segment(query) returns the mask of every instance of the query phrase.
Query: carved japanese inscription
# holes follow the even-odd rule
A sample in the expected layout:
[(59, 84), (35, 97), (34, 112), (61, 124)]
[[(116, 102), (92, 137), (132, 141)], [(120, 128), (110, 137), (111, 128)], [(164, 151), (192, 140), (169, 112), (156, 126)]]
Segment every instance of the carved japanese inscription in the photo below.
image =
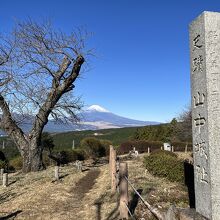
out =
[(195, 94), (193, 98), (194, 100), (194, 107), (201, 106), (203, 106), (205, 99), (205, 94), (203, 93), (197, 92), (196, 96)]
[(190, 52), (191, 74), (192, 119), (193, 143), (194, 172), (195, 184), (195, 189), (196, 211), (203, 215), (205, 217), (212, 220), (220, 220), (220, 172), (218, 168), (220, 167), (220, 86), (220, 13), (209, 12), (205, 12), (194, 20), (190, 26)]
[(193, 40), (193, 50), (202, 48), (203, 44), (202, 46), (201, 41), (200, 36), (201, 38), (200, 34), (196, 34), (195, 38)]
[(209, 182), (208, 179), (208, 174), (205, 167), (200, 167), (202, 166), (198, 165), (196, 167), (196, 180), (199, 182), (207, 184)]
[(194, 145), (195, 153), (199, 153), (199, 156), (202, 157), (203, 157), (207, 160), (208, 160), (208, 156), (207, 147), (205, 141), (201, 141), (203, 142), (198, 142), (195, 144)]
[(193, 64), (192, 62), (193, 66), (193, 72), (197, 71), (202, 72), (203, 70), (203, 60), (204, 62), (202, 55), (197, 56), (199, 57), (195, 57), (193, 60)]
[(199, 133), (201, 133), (201, 127), (204, 126), (206, 121), (204, 117), (201, 117), (200, 113), (197, 118), (194, 119), (194, 123), (196, 128), (198, 128)]

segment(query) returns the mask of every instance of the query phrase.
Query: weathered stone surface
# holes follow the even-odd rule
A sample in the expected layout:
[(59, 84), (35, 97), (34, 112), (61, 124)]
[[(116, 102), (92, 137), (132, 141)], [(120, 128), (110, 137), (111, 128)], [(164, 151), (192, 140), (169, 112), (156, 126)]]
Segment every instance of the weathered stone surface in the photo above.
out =
[(164, 218), (164, 220), (207, 220), (207, 218), (203, 217), (203, 216), (196, 212), (196, 210), (191, 208), (184, 208), (186, 209), (180, 208), (176, 208), (173, 204), (168, 210), (165, 215)]
[(179, 216), (177, 208), (173, 205), (171, 205), (167, 212), (165, 216), (165, 220), (176, 220), (180, 218), (177, 216)]
[(198, 214), (195, 209), (191, 209), (190, 208), (186, 209), (179, 209), (179, 220), (206, 220), (206, 218)]
[(196, 207), (196, 211), (208, 218), (214, 220), (220, 220), (220, 135), (220, 13), (210, 12), (203, 12), (198, 18), (194, 20), (190, 26), (190, 42), (191, 64), (191, 83), (192, 105), (192, 117), (193, 139), (195, 185)]

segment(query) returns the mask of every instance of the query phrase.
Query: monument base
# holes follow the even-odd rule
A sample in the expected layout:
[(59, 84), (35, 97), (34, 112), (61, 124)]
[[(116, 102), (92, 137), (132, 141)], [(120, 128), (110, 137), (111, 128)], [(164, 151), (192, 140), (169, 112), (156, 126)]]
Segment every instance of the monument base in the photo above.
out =
[(182, 208), (178, 208), (173, 205), (172, 205), (167, 212), (165, 216), (165, 220), (209, 220), (201, 215), (202, 214), (197, 213), (195, 209), (189, 208), (184, 209)]

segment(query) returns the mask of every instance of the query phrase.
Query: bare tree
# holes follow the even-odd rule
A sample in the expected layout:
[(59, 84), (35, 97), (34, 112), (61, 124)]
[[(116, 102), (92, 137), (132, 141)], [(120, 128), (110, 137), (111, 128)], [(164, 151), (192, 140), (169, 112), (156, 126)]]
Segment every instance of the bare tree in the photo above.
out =
[[(87, 34), (79, 30), (68, 35), (60, 31), (56, 31), (49, 22), (41, 24), (31, 21), (18, 23), (12, 33), (8, 36), (0, 36), (0, 108), (1, 112), (0, 119), (0, 126), (14, 141), (23, 159), (23, 172), (37, 171), (43, 169), (42, 156), (41, 136), (44, 127), (47, 123), (50, 116), (57, 120), (66, 118), (69, 114), (76, 120), (76, 111), (80, 109), (81, 105), (79, 99), (74, 97), (71, 92), (75, 87), (74, 83), (78, 77), (85, 57), (89, 52), (84, 51)], [(31, 131), (27, 134), (20, 128), (16, 115), (22, 116), (35, 115), (34, 121)]]
[(181, 122), (178, 125), (179, 140), (180, 139), (182, 141), (192, 142), (192, 113), (191, 106), (188, 106), (181, 112), (178, 119)]

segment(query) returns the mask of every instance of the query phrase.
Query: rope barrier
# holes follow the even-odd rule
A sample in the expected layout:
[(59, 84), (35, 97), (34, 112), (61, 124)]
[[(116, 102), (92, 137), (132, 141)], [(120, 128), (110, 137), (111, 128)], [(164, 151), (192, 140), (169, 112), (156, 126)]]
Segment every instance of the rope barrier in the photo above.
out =
[(160, 213), (158, 209), (153, 207), (147, 202), (146, 202), (140, 194), (134, 187), (125, 175), (124, 177), (135, 192), (139, 197), (141, 200), (147, 207), (155, 216), (156, 217), (160, 220), (164, 220), (164, 216)]
[[(128, 179), (127, 176), (128, 174), (127, 163), (119, 163), (118, 159), (115, 154), (116, 153), (112, 146), (110, 146), (109, 162), (110, 166), (112, 189), (115, 193), (115, 186), (118, 192), (119, 191), (120, 196), (120, 206), (119, 205), (120, 213), (120, 217), (123, 218), (128, 218), (128, 212), (132, 219), (135, 219), (130, 210), (127, 204), (128, 202), (127, 193), (128, 195), (128, 183), (144, 204), (150, 211), (158, 220), (164, 220), (165, 218), (163, 214), (158, 209), (153, 207), (143, 199), (143, 198), (140, 194), (131, 183)], [(123, 202), (125, 203), (125, 207), (121, 204), (123, 204)], [(134, 151), (135, 153), (135, 149), (133, 149)], [(120, 192), (121, 190), (123, 193)]]
[(129, 214), (133, 220), (135, 220), (135, 218), (132, 214), (127, 204), (125, 203), (127, 202), (124, 202)]

